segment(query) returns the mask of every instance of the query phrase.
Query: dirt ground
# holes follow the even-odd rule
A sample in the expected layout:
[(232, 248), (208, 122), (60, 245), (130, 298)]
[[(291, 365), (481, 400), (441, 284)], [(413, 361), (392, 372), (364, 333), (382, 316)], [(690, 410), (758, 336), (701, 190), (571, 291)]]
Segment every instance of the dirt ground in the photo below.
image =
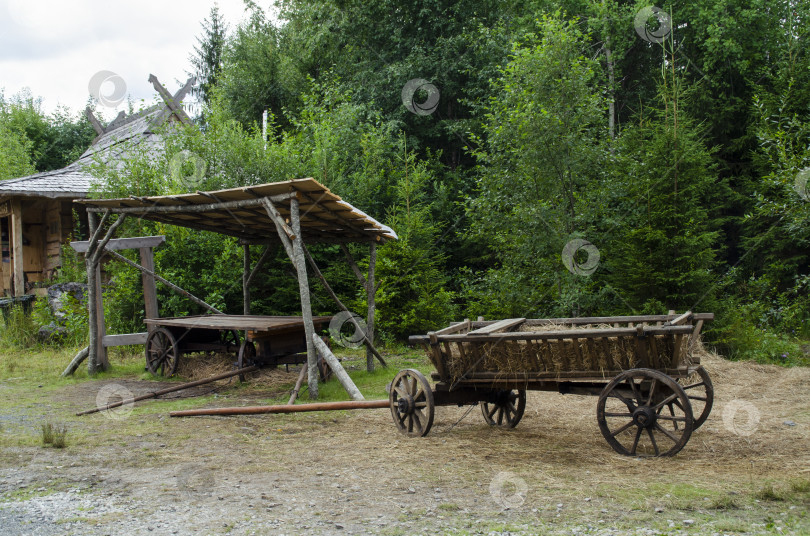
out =
[[(396, 432), (388, 409), (270, 416), (168, 418), (169, 409), (206, 406), (255, 405), (284, 394), (283, 384), (294, 381), (295, 372), (278, 371), (276, 377), (253, 389), (197, 388), (205, 398), (142, 402), (131, 412), (74, 417), (73, 412), (94, 406), (101, 387), (119, 385), (136, 394), (154, 390), (154, 382), (123, 380), (90, 381), (29, 394), (16, 387), (14, 377), (0, 382), (0, 534), (606, 534), (810, 534), (810, 369), (732, 363), (713, 356), (703, 360), (712, 377), (716, 393), (713, 413), (675, 458), (638, 459), (617, 455), (602, 438), (595, 417), (596, 398), (531, 392), (523, 421), (512, 431), (486, 426), (478, 408), (438, 407), (434, 427), (427, 437), (412, 440)], [(66, 449), (42, 448), (38, 426), (47, 419), (68, 423), (69, 439)]]

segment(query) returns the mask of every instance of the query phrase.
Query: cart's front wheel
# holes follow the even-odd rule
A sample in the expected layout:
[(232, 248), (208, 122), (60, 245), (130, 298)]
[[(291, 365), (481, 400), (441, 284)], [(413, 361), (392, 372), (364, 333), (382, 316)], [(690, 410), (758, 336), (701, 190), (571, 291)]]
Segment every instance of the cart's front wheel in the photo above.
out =
[(682, 387), (686, 393), (690, 401), (692, 407), (694, 419), (694, 428), (696, 429), (704, 423), (710, 414), (713, 404), (713, 397), (714, 393), (712, 383), (708, 373), (703, 366), (699, 366), (691, 375), (679, 379), (678, 382)]
[(435, 406), (433, 393), (428, 381), (422, 373), (413, 369), (404, 369), (397, 374), (391, 385), (389, 396), (390, 407), (394, 422), (400, 431), (411, 437), (418, 437), (425, 436), (429, 431), (433, 423)]
[(155, 375), (169, 377), (175, 374), (179, 360), (180, 353), (176, 339), (168, 329), (162, 327), (156, 329), (150, 333), (147, 339), (145, 347), (146, 363), (148, 370)]
[(633, 369), (618, 375), (602, 390), (597, 407), (597, 418), (601, 432), (613, 449), (620, 454), (632, 456), (672, 456), (681, 450), (688, 441), (694, 426), (693, 414), (688, 396), (677, 382), (667, 375), (655, 370), (645, 369)]
[(482, 413), (485, 420), (490, 426), (498, 426), (506, 428), (514, 428), (520, 421), (524, 413), (526, 404), (526, 390), (517, 390), (499, 389), (492, 392), (487, 400), (480, 402)]

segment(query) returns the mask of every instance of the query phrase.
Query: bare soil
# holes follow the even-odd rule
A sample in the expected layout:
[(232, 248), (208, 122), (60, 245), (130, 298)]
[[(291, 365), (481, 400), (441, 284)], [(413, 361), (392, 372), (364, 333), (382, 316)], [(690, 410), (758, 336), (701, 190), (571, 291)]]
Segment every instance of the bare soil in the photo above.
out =
[[(675, 458), (638, 459), (617, 455), (602, 438), (595, 417), (596, 398), (531, 392), (523, 421), (512, 431), (486, 426), (478, 408), (437, 407), (436, 422), (429, 436), (412, 440), (397, 433), (388, 409), (271, 416), (168, 418), (169, 408), (261, 404), (284, 393), (297, 374), (280, 370), (249, 388), (234, 388), (232, 384), (196, 388), (206, 398), (142, 402), (130, 413), (73, 417), (74, 412), (94, 406), (101, 387), (115, 383), (136, 394), (155, 390), (155, 383), (133, 379), (93, 381), (31, 393), (16, 386), (13, 379), (0, 381), (0, 534), (697, 534), (810, 534), (810, 369), (734, 363), (712, 356), (703, 358), (716, 390), (713, 414)], [(66, 450), (39, 446), (39, 424), (48, 420), (66, 423), (70, 430)]]

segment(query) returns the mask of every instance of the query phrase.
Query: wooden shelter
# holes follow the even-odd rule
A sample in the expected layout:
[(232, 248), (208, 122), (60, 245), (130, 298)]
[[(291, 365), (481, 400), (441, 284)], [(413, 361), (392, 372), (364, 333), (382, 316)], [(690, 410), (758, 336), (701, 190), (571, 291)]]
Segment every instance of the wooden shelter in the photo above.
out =
[[(307, 250), (306, 244), (321, 243), (340, 244), (351, 266), (368, 293), (368, 323), (363, 336), (369, 352), (369, 361), (375, 355), (382, 360), (372, 345), (374, 312), (376, 245), (398, 238), (394, 231), (346, 202), (314, 179), (308, 178), (225, 190), (178, 195), (78, 201), (87, 211), (91, 238), (88, 245), (86, 259), (90, 289), (90, 335), (89, 356), (91, 363), (98, 363), (104, 352), (103, 335), (96, 327), (104, 323), (97, 306), (100, 287), (97, 275), (98, 264), (117, 227), (129, 216), (200, 230), (215, 232), (239, 238), (245, 250), (243, 285), (245, 315), (250, 313), (250, 283), (270, 251), (281, 245), (293, 263), (299, 284), (302, 314), (307, 342), (308, 383), (310, 396), (317, 397), (318, 387), (317, 355), (313, 338), (315, 334), (311, 310), (307, 263), (342, 310), (349, 312), (334, 293)], [(370, 246), (369, 276), (364, 277), (346, 248), (346, 243), (364, 243)], [(264, 245), (268, 249), (255, 267), (251, 267), (249, 251), (252, 245)], [(119, 215), (112, 224), (111, 215)]]
[(29, 292), (45, 292), (36, 288), (38, 283), (50, 280), (61, 265), (61, 246), (74, 238), (74, 229), (79, 229), (79, 234), (86, 234), (87, 222), (85, 214), (78, 214), (75, 222), (71, 202), (87, 197), (95, 180), (87, 168), (93, 164), (118, 166), (136, 150), (158, 152), (163, 150), (157, 128), (168, 123), (187, 125), (192, 123), (182, 108), (182, 102), (194, 82), (191, 78), (176, 94), (171, 95), (152, 74), (149, 79), (162, 99), (162, 103), (127, 116), (123, 111), (105, 127), (88, 108), (85, 112), (98, 135), (78, 160), (63, 168), (0, 182), (0, 234), (2, 238), (2, 261), (0, 265), (0, 295), (20, 296)]

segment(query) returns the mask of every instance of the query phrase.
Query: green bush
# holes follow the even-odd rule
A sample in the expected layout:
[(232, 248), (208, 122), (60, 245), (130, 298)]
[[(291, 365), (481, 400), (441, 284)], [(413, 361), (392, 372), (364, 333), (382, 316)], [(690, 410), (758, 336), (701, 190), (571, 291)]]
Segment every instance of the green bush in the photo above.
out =
[(744, 305), (733, 303), (725, 310), (718, 314), (718, 325), (708, 332), (708, 340), (717, 346), (718, 351), (727, 358), (735, 360), (752, 360), (762, 363), (771, 363), (790, 366), (795, 365), (810, 366), (810, 358), (804, 353), (798, 340), (777, 331), (763, 322), (757, 323), (756, 318), (762, 319), (761, 312), (764, 308), (759, 301)]

